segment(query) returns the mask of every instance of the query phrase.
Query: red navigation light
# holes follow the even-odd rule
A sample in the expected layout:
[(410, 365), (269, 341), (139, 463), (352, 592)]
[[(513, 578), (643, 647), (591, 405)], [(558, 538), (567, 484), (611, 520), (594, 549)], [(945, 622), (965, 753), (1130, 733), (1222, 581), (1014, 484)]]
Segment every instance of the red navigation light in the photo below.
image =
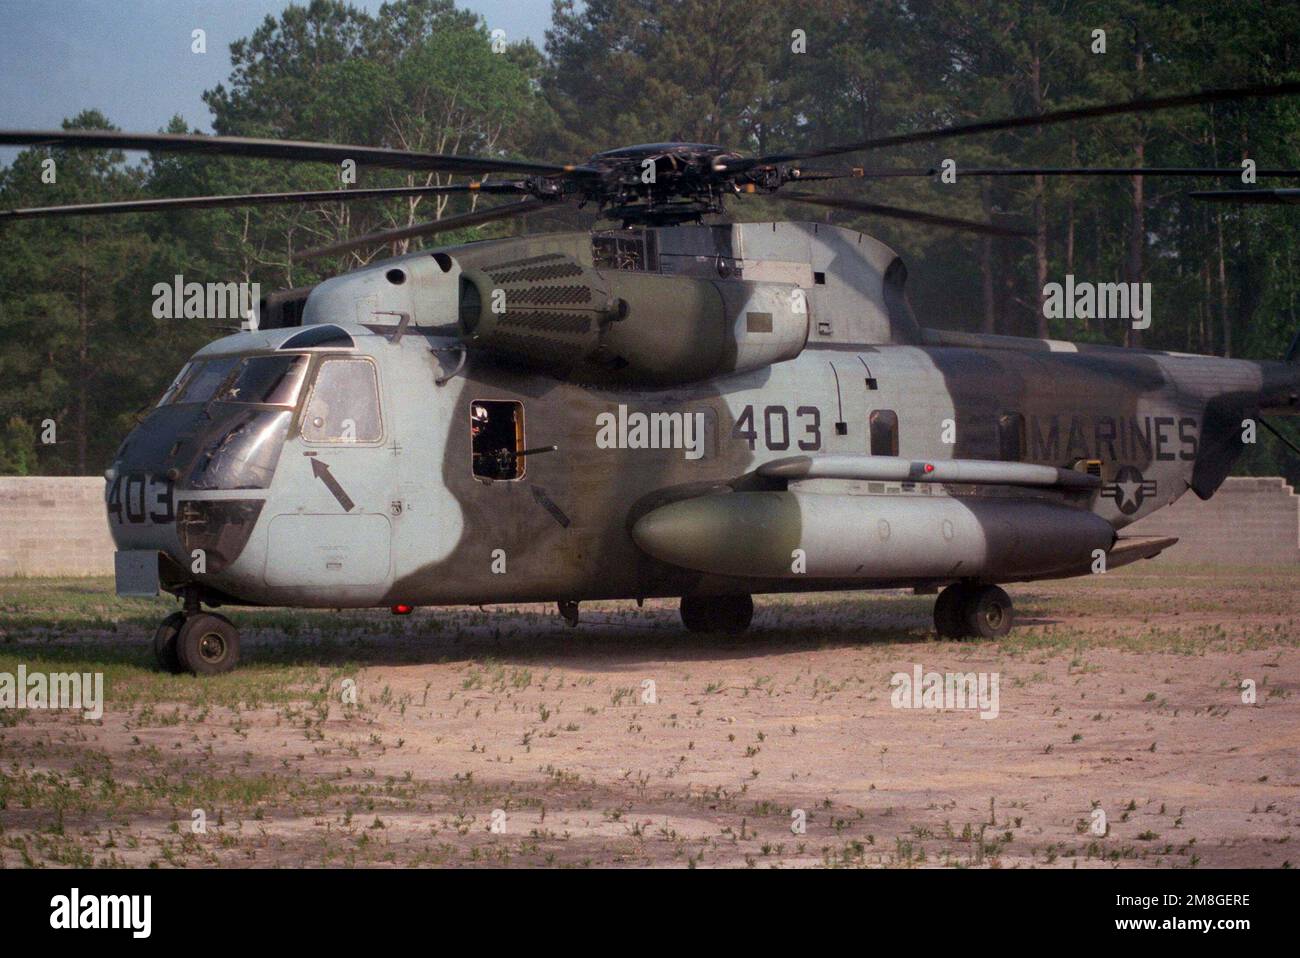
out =
[(926, 474), (934, 472), (935, 466), (930, 463), (926, 463), (923, 470)]
[(396, 604), (391, 607), (391, 613), (395, 615), (409, 615), (413, 610), (413, 606), (406, 604)]

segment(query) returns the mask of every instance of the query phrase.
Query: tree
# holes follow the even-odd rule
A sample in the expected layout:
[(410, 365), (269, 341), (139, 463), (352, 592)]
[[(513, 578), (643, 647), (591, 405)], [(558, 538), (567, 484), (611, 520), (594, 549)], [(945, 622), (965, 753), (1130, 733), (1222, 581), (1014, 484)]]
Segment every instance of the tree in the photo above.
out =
[[(315, 0), (307, 7), (288, 6), (278, 20), (269, 16), (251, 37), (232, 43), (232, 80), (205, 93), (218, 133), (351, 143), (432, 152), (504, 157), (529, 141), (532, 129), (547, 122), (547, 106), (535, 90), (542, 61), (530, 44), (516, 44), (496, 53), (486, 26), (476, 14), (457, 10), (451, 0), (401, 0), (383, 5), (375, 17), (334, 0)], [(227, 213), (224, 234), (235, 238), (233, 251), (247, 263), (246, 272), (268, 269), (284, 286), (299, 284), (320, 274), (294, 263), (293, 250), (323, 244), (347, 235), (403, 226), (427, 219), (442, 219), (451, 199), (412, 197), (408, 200), (256, 209)], [(335, 189), (347, 187), (342, 170), (313, 165), (239, 163), (238, 174), (257, 179), (259, 189)], [(450, 174), (365, 170), (358, 173), (357, 186), (442, 185), (455, 180)], [(368, 260), (375, 253), (360, 250), (347, 257), (354, 265)], [(410, 241), (402, 241), (395, 250), (404, 253)]]
[[(148, 290), (131, 281), (134, 264), (148, 257), (149, 238), (128, 224), (86, 217), (25, 221), (6, 229), (0, 240), (0, 375), (8, 384), (0, 413), (6, 420), (16, 415), (32, 423), (52, 418), (56, 427), (56, 444), (42, 447), (43, 465), (84, 474), (104, 461), (116, 442), (103, 427), (114, 400), (104, 403), (105, 394), (118, 390), (131, 374), (111, 362), (119, 344), (113, 329), (118, 314), (148, 309)], [(9, 207), (103, 201), (138, 194), (144, 177), (139, 169), (125, 167), (118, 151), (25, 150), (0, 177), (0, 202)], [(102, 114), (89, 110), (64, 123), (65, 128), (112, 129)]]

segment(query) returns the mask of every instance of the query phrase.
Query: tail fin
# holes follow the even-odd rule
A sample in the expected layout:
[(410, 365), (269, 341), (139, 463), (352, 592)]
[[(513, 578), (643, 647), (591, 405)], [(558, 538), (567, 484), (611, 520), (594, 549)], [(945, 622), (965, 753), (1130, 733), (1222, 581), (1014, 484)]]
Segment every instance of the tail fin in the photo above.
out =
[(1244, 449), (1242, 428), (1247, 420), (1256, 421), (1299, 455), (1300, 449), (1264, 417), (1300, 417), (1300, 333), (1296, 334), (1287, 350), (1283, 361), (1267, 360), (1253, 362), (1260, 374), (1259, 393), (1231, 391), (1210, 398), (1207, 402), (1201, 427), (1201, 440), (1189, 486), (1202, 499), (1208, 499), (1226, 478)]

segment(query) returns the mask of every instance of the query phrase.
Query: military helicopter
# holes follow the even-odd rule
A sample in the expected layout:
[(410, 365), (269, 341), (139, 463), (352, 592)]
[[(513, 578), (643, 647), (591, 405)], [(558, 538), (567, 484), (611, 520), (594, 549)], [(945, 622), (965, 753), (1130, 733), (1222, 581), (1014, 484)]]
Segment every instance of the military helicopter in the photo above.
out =
[[(152, 412), (125, 438), (105, 476), (120, 595), (175, 594), (183, 606), (159, 625), (154, 646), (162, 668), (210, 676), (235, 667), (240, 637), (221, 605), (357, 608), (551, 601), (575, 625), (581, 600), (676, 597), (688, 631), (739, 633), (751, 623), (754, 593), (905, 587), (936, 594), (935, 628), (942, 637), (999, 637), (1012, 628), (1013, 606), (1001, 584), (1091, 574), (1157, 555), (1177, 539), (1122, 535), (1123, 528), (1191, 491), (1203, 499), (1214, 494), (1242, 450), (1243, 421), (1300, 412), (1300, 344), (1275, 363), (937, 330), (918, 324), (907, 299), (903, 261), (877, 239), (816, 222), (704, 223), (730, 200), (760, 194), (981, 233), (1018, 234), (1017, 228), (786, 188), (798, 182), (934, 174), (934, 170), (815, 169), (806, 160), (989, 132), (1300, 91), (1291, 83), (1196, 93), (962, 124), (797, 153), (752, 157), (715, 145), (673, 142), (615, 149), (571, 165), (291, 141), (106, 131), (0, 132), (0, 144), (215, 154), (522, 178), (439, 186), (177, 198), (5, 211), (0, 220), (455, 192), (517, 197), (502, 206), (347, 240), (302, 255), (327, 255), (526, 214), (553, 204), (592, 204), (617, 225), (418, 250), (265, 299), (258, 326), (205, 345), (182, 369)], [(968, 175), (1238, 176), (1241, 170), (1016, 168), (963, 171)], [(1254, 201), (1290, 202), (1289, 191), (1232, 191)]]

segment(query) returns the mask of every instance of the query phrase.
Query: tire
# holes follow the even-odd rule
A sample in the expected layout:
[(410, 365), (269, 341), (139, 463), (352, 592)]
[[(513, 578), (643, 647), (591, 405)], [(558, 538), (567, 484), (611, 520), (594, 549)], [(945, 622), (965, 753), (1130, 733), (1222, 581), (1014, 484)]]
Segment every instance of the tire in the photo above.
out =
[(961, 639), (969, 636), (963, 613), (963, 604), (968, 590), (960, 582), (944, 588), (936, 599), (933, 612), (935, 628), (939, 637), (947, 639)]
[(977, 638), (988, 639), (1000, 638), (1008, 634), (1012, 626), (1014, 615), (1012, 601), (1006, 592), (999, 587), (991, 585), (987, 585), (971, 590), (962, 608), (964, 621), (970, 635)]
[(682, 597), (680, 604), (680, 615), (683, 624), (688, 631), (695, 633), (700, 633), (710, 631), (707, 600), (695, 597)]
[(230, 671), (237, 665), (239, 657), (239, 633), (230, 621), (222, 616), (210, 613), (200, 613), (189, 617), (181, 627), (176, 641), (177, 657), (183, 669), (199, 676), (217, 675)]
[(682, 621), (687, 630), (696, 633), (714, 633), (739, 634), (745, 632), (752, 620), (754, 607), (751, 595), (722, 596), (682, 597), (680, 609)]
[(748, 593), (743, 595), (719, 597), (715, 600), (716, 630), (729, 634), (740, 634), (746, 631), (752, 622), (754, 607), (752, 598)]
[(154, 635), (153, 644), (154, 652), (158, 667), (163, 671), (172, 674), (178, 674), (183, 671), (177, 653), (177, 639), (179, 631), (185, 620), (185, 613), (177, 611), (167, 616), (158, 627)]

